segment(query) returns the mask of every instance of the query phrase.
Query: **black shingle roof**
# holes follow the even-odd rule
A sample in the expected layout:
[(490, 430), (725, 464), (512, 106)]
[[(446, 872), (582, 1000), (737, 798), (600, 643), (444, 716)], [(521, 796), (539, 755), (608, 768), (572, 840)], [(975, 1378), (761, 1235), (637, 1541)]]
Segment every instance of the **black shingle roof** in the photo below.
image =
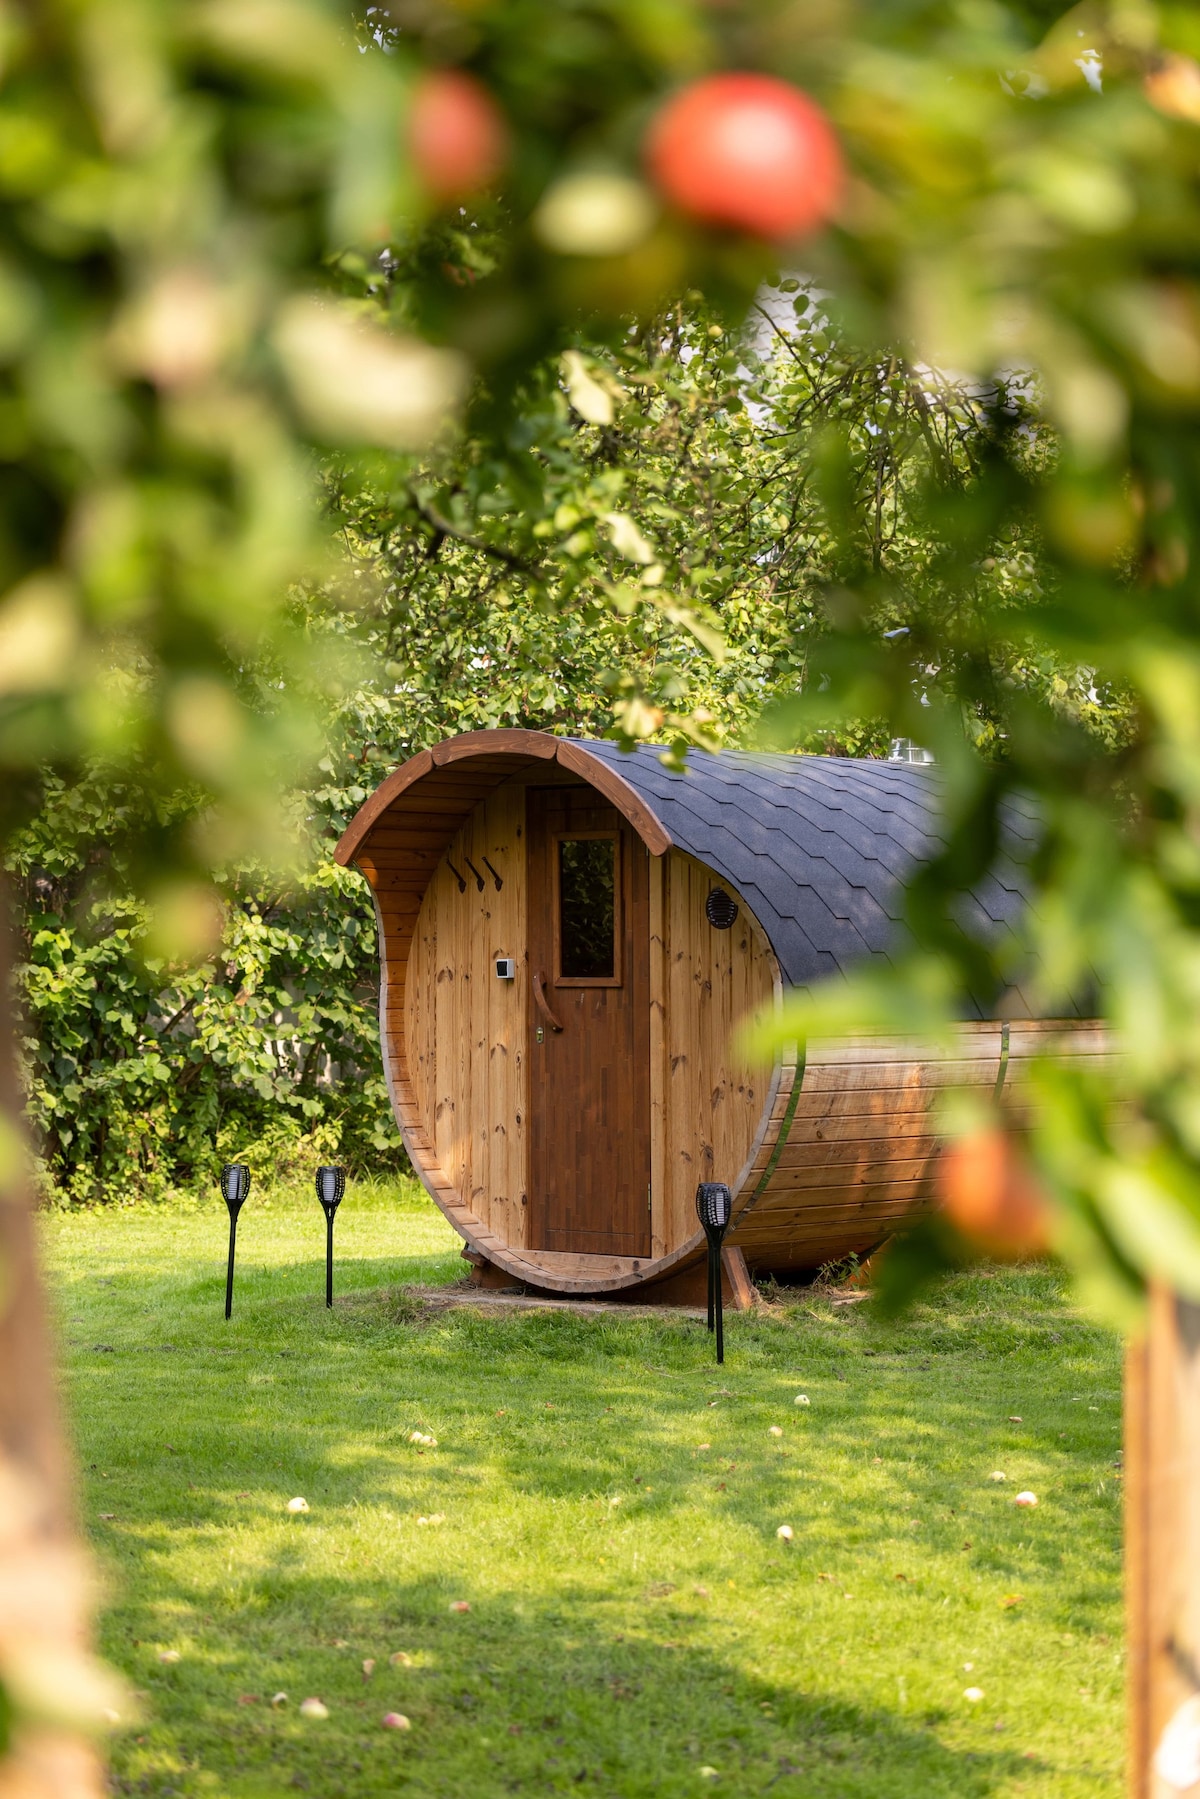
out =
[[(683, 774), (664, 767), (654, 746), (623, 752), (610, 741), (578, 741), (581, 748), (613, 768), (648, 803), (677, 847), (709, 866), (744, 897), (771, 941), (787, 983), (799, 988), (872, 959), (885, 960), (911, 940), (903, 919), (903, 884), (918, 864), (936, 855), (944, 843), (939, 820), (939, 778), (936, 770), (901, 763), (725, 750), (715, 756), (693, 751)], [(1037, 820), (1031, 808), (1016, 800), (1002, 814), (1009, 843), (989, 875), (961, 899), (958, 915), (968, 932), (993, 941), (1019, 928), (1031, 891), (1022, 865), (1036, 842)], [(1010, 989), (1001, 1008), (1006, 1015), (1029, 1015), (1029, 1005), (1018, 989)]]

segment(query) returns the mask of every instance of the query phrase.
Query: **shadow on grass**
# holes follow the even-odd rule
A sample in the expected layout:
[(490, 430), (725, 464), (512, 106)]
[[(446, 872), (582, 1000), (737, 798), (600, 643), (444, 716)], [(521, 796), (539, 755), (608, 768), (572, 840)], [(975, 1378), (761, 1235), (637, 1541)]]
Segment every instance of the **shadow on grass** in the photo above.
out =
[[(228, 1485), (291, 1483), (329, 1504), (433, 1509), (440, 1488), (481, 1467), (510, 1494), (555, 1501), (602, 1499), (619, 1482), (645, 1518), (696, 1504), (769, 1540), (784, 1514), (796, 1527), (796, 1551), (849, 1554), (879, 1536), (881, 1516), (902, 1545), (951, 1550), (1003, 1581), (1059, 1570), (1066, 1534), (1078, 1527), (1062, 1508), (1033, 1522), (1013, 1515), (1009, 1488), (987, 1482), (993, 1442), (1048, 1483), (1090, 1492), (1091, 1472), (1080, 1472), (1080, 1445), (1102, 1458), (1115, 1423), (1070, 1412), (1067, 1394), (1047, 1382), (1041, 1337), (1062, 1338), (1060, 1307), (1048, 1307), (1040, 1331), (1029, 1322), (1004, 1327), (1017, 1349), (1005, 1385), (1024, 1391), (1022, 1416), (1006, 1420), (991, 1394), (997, 1375), (988, 1359), (946, 1381), (914, 1324), (908, 1355), (880, 1350), (897, 1332), (858, 1314), (851, 1341), (804, 1337), (789, 1320), (731, 1320), (731, 1361), (718, 1371), (704, 1326), (688, 1319), (580, 1318), (558, 1312), (493, 1315), (466, 1311), (415, 1319), (405, 1293), (374, 1291), (349, 1294), (330, 1315), (310, 1292), (297, 1301), (276, 1298), (226, 1327), (181, 1304), (163, 1342), (127, 1327), (82, 1355), (80, 1396), (129, 1385), (123, 1444), (135, 1459), (159, 1460), (175, 1407), (202, 1409), (191, 1425), (191, 1461), (200, 1474), (215, 1458)], [(820, 1458), (869, 1468), (874, 1504), (870, 1518), (797, 1512), (797, 1484)], [(164, 1501), (166, 1517), (205, 1518), (211, 1496), (200, 1489)], [(407, 1439), (414, 1428), (439, 1436), (438, 1453), (422, 1459)], [(812, 1403), (799, 1415), (790, 1405), (798, 1361)], [(771, 1445), (767, 1429), (779, 1417), (789, 1426), (787, 1444)], [(156, 1405), (137, 1403), (149, 1380), (162, 1389)], [(228, 1522), (224, 1499), (213, 1491), (211, 1519)], [(1108, 1508), (1116, 1557), (1116, 1484)], [(1005, 1530), (974, 1528), (979, 1519), (1005, 1521)], [(634, 1490), (654, 1470), (653, 1497)]]
[[(583, 1790), (637, 1799), (707, 1790), (826, 1799), (983, 1799), (1024, 1775), (1043, 1792), (1114, 1790), (1076, 1754), (1049, 1768), (1009, 1747), (988, 1719), (944, 1713), (864, 1704), (812, 1692), (821, 1683), (862, 1691), (872, 1650), (836, 1669), (855, 1634), (833, 1623), (816, 1570), (853, 1582), (864, 1617), (880, 1619), (923, 1659), (958, 1664), (940, 1641), (987, 1611), (1015, 1656), (1047, 1653), (1047, 1627), (1090, 1630), (1116, 1590), (1116, 1517), (1093, 1496), (1095, 1459), (1111, 1453), (1114, 1418), (1066, 1407), (1116, 1375), (1112, 1343), (1068, 1314), (1053, 1280), (1030, 1280), (1008, 1307), (982, 1282), (899, 1326), (814, 1308), (730, 1320), (729, 1362), (717, 1370), (706, 1330), (688, 1319), (415, 1312), (406, 1285), (448, 1265), (443, 1255), (358, 1262), (341, 1303), (325, 1312), (321, 1260), (263, 1271), (226, 1327), (221, 1279), (164, 1261), (154, 1282), (83, 1275), (95, 1302), (70, 1375), (95, 1517), (121, 1593), (105, 1624), (105, 1650), (149, 1696), (147, 1727), (117, 1750), (120, 1792), (248, 1798), (299, 1790), (330, 1799), (404, 1789), (432, 1797)], [(1056, 1501), (1029, 1520), (986, 1475), (998, 1456)], [(434, 1545), (416, 1515), (449, 1511), (438, 1573), (384, 1572)], [(660, 1578), (601, 1571), (599, 1553), (616, 1526)], [(995, 1608), (1017, 1579), (1043, 1581), (1048, 1612), (1037, 1622)], [(720, 1564), (742, 1591), (723, 1609), (688, 1584)], [(310, 1724), (295, 1713), (305, 1693), (321, 1694), (332, 1716)], [(306, 1493), (314, 1512), (292, 1528), (281, 1512), (288, 1494)], [(154, 1645), (189, 1644), (179, 1665), (161, 1666)], [(407, 1735), (380, 1728), (389, 1708), (413, 1719)], [(973, 1612), (934, 1610), (971, 1587)], [(774, 1538), (782, 1514), (796, 1529), (791, 1553)], [(548, 1561), (537, 1531), (550, 1531), (565, 1566)], [(413, 1428), (438, 1436), (436, 1453), (409, 1442)], [(389, 1668), (393, 1649), (413, 1656), (413, 1668)], [(452, 1618), (448, 1603), (461, 1594), (473, 1610)]]
[[(551, 1604), (507, 1595), (475, 1603), (469, 1616), (449, 1614), (447, 1582), (429, 1579), (391, 1591), (382, 1607), (377, 1586), (345, 1579), (314, 1582), (278, 1564), (262, 1575), (270, 1605), (223, 1610), (211, 1601), (200, 1644), (175, 1667), (140, 1673), (154, 1723), (119, 1751), (116, 1791), (162, 1795), (191, 1792), (198, 1772), (217, 1777), (222, 1791), (245, 1797), (295, 1789), (330, 1796), (394, 1791), (454, 1795), (586, 1791), (622, 1799), (695, 1793), (704, 1768), (716, 1769), (714, 1791), (853, 1799), (879, 1795), (983, 1799), (1016, 1774), (1036, 1771), (1036, 1762), (980, 1732), (978, 1749), (948, 1749), (935, 1734), (936, 1717), (910, 1718), (807, 1694), (785, 1676), (751, 1679), (712, 1648), (679, 1642), (674, 1631), (696, 1623), (668, 1601), (648, 1600), (638, 1627), (615, 1633), (595, 1595), (566, 1587)], [(319, 1724), (298, 1717), (295, 1702), (306, 1692), (319, 1693), (331, 1715)], [(413, 1726), (403, 1737), (380, 1726), (385, 1710), (403, 1711)], [(369, 1653), (377, 1662), (369, 1683), (361, 1679), (361, 1659)], [(394, 1668), (386, 1658), (399, 1647), (414, 1665)], [(270, 1708), (271, 1691), (289, 1692), (288, 1707)]]

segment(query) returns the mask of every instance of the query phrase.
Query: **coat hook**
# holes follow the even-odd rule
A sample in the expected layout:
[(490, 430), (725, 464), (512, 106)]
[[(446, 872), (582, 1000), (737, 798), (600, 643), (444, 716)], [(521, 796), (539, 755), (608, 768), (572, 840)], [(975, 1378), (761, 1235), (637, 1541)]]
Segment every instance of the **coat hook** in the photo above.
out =
[(453, 863), (447, 857), (447, 865), (453, 875), (457, 881), (459, 892), (462, 893), (466, 891), (466, 880)]
[(469, 857), (465, 857), (468, 866), (475, 878), (478, 891), (482, 892), (485, 887), (485, 883), (484, 879)]
[(495, 886), (497, 893), (502, 889), (503, 881), (488, 858), (485, 855), (482, 859), (485, 867), (492, 876)]

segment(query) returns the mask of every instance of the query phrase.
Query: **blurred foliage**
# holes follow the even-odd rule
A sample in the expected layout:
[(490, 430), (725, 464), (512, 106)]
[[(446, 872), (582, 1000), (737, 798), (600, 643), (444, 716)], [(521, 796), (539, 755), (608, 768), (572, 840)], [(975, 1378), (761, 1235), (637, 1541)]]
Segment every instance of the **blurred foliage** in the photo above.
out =
[[(68, 1198), (160, 1192), (208, 1179), (233, 1156), (278, 1170), (334, 1156), (358, 1172), (402, 1160), (383, 1081), (374, 1012), (375, 922), (365, 887), (331, 861), (332, 842), (384, 772), (418, 748), (456, 730), (511, 723), (593, 735), (611, 726), (703, 743), (744, 737), (773, 696), (792, 693), (803, 678), (803, 659), (829, 628), (817, 602), (847, 557), (876, 569), (885, 621), (906, 617), (927, 580), (931, 552), (920, 499), (933, 455), (965, 468), (980, 451), (973, 401), (949, 383), (915, 390), (911, 369), (855, 355), (789, 282), (733, 340), (698, 300), (655, 321), (619, 357), (574, 351), (574, 402), (557, 357), (545, 363), (520, 398), (517, 451), (468, 434), (438, 458), (329, 463), (326, 496), (352, 553), (338, 586), (293, 600), (291, 625), (318, 641), (324, 686), (308, 696), (326, 745), (317, 774), (287, 796), (282, 818), (303, 856), (290, 874), (247, 859), (224, 866), (205, 914), (220, 946), (199, 960), (174, 957), (136, 888), (138, 847), (199, 815), (206, 797), (197, 785), (151, 803), (139, 772), (95, 763), (84, 780), (47, 777), (40, 810), (14, 837), (7, 860), (20, 903), (29, 1114), (51, 1191)], [(844, 392), (854, 393), (858, 430), (839, 477), (870, 498), (859, 538), (843, 546), (830, 529), (820, 476), (825, 412)], [(851, 721), (811, 745), (838, 754), (886, 751), (882, 722)]]
[[(4, 835), (36, 814), (46, 766), (71, 779), (95, 760), (144, 791), (148, 826), (128, 838), (129, 880), (150, 891), (162, 953), (211, 953), (217, 916), (195, 877), (270, 854), (293, 834), (277, 788), (348, 741), (321, 721), (363, 713), (356, 771), (395, 741), (474, 715), (601, 723), (674, 745), (745, 731), (759, 699), (783, 691), (769, 728), (777, 742), (870, 749), (894, 734), (931, 746), (943, 767), (948, 847), (910, 895), (916, 948), (882, 990), (862, 984), (793, 1003), (788, 1033), (901, 1017), (945, 1024), (982, 982), (1003, 991), (1008, 953), (962, 937), (954, 897), (990, 863), (1007, 791), (1034, 793), (1046, 822), (1028, 944), (1048, 1013), (1095, 986), (1126, 1047), (1122, 1098), (1051, 1067), (1035, 1151), (1062, 1204), (1062, 1242), (1081, 1267), (1157, 1269), (1200, 1296), (1200, 687), (1193, 536), (1200, 511), (1197, 146), (1200, 31), (1193, 8), (1127, 0), (1060, 8), (1026, 3), (706, 7), (683, 0), (483, 0), (469, 7), (412, 0), (353, 16), (316, 0), (81, 0), (32, 6), (5, 0), (0, 28), (0, 800)], [(657, 103), (675, 84), (717, 65), (769, 68), (812, 91), (837, 124), (851, 172), (838, 227), (797, 250), (700, 229), (666, 209), (640, 176), (640, 142)], [(738, 329), (779, 267), (802, 267), (820, 310), (800, 359), (829, 354), (819, 380), (798, 376), (799, 442), (777, 441), (778, 485), (755, 488), (741, 435), (758, 378)], [(412, 157), (405, 123), (424, 70), (467, 67), (496, 99), (511, 139), (508, 165), (490, 197), (439, 208)], [(671, 305), (697, 289), (717, 402), (697, 408), (698, 455), (688, 462), (687, 372), (661, 367)], [(863, 479), (882, 416), (921, 445), (899, 527)], [(958, 411), (941, 444), (925, 413), (928, 394), (952, 390)], [(347, 675), (349, 652), (386, 657), (391, 674)], [(809, 543), (792, 511), (811, 497), (822, 525)], [(316, 449), (342, 449), (323, 495)]]
[[(751, 733), (767, 701), (803, 686), (806, 656), (825, 628), (819, 601), (848, 553), (857, 562), (865, 548), (840, 544), (820, 492), (821, 416), (833, 393), (856, 378), (873, 396), (888, 370), (797, 324), (789, 299), (785, 331), (758, 308), (747, 331), (729, 332), (695, 292), (610, 352), (589, 343), (543, 363), (515, 397), (516, 417), (501, 438), (466, 433), (446, 454), (418, 465), (360, 461), (331, 469), (329, 496), (351, 552), (347, 583), (330, 595), (325, 628), (392, 684), (380, 690), (389, 716), (406, 720), (409, 742), (425, 743), (449, 730), (520, 724), (559, 731), (712, 746)], [(929, 548), (913, 506), (930, 453), (902, 403), (882, 419), (866, 404), (845, 477), (879, 501), (868, 522), (871, 553), (892, 584), (891, 615), (901, 616), (908, 592), (922, 581)], [(920, 397), (936, 426), (970, 440), (970, 414), (949, 387)], [(854, 720), (820, 742), (835, 751), (887, 747), (882, 725)], [(390, 767), (396, 748), (365, 718), (366, 761)]]
[[(873, 630), (865, 584), (857, 581), (810, 664), (808, 688), (777, 720), (781, 735), (810, 730), (819, 719), (876, 714), (935, 751), (942, 768), (948, 848), (914, 883), (908, 902), (917, 948), (888, 978), (793, 1000), (781, 1028), (793, 1036), (884, 1022), (945, 1028), (973, 991), (1001, 995), (1020, 959), (1045, 1016), (1095, 1002), (1115, 1027), (1124, 1055), (1114, 1076), (1092, 1078), (1050, 1061), (1042, 1070), (1031, 1148), (1057, 1203), (1057, 1241), (1100, 1302), (1119, 1310), (1148, 1271), (1192, 1295), (1200, 1291), (1200, 1039), (1197, 1035), (1200, 697), (1194, 535), (1198, 508), (1195, 410), (1200, 397), (1196, 161), (1200, 40), (1194, 11), (1125, 3), (1065, 12), (1039, 40), (1015, 10), (945, 11), (924, 44), (898, 36), (849, 46), (832, 102), (862, 177), (843, 235), (814, 250), (813, 267), (855, 333), (881, 342), (901, 331), (918, 365), (956, 368), (986, 391), (1003, 368), (1029, 370), (1030, 391), (1054, 432), (1052, 453), (1031, 461), (1026, 426), (1003, 402), (993, 407), (990, 452), (968, 478), (940, 481), (928, 497), (937, 528), (940, 601), (912, 615), (900, 655)], [(1025, 944), (970, 942), (957, 923), (957, 895), (985, 872), (995, 852), (1005, 794), (1034, 794), (1045, 823)], [(1036, 579), (999, 599), (980, 578), (1000, 539), (1039, 545)], [(1043, 679), (1016, 683), (995, 658), (998, 640), (1018, 646)], [(1089, 714), (1107, 693), (1117, 700), (1113, 729), (1092, 730)], [(995, 719), (981, 746), (974, 720), (982, 701)]]
[[(1033, 793), (1045, 822), (1025, 953), (1046, 1012), (1095, 990), (1125, 1049), (1118, 1087), (1046, 1064), (1031, 1149), (1058, 1199), (1060, 1246), (1110, 1302), (1151, 1271), (1200, 1299), (1200, 655), (1198, 572), (1200, 355), (1200, 14), (1150, 0), (926, 0), (765, 0), (735, 8), (682, 0), (405, 0), (353, 12), (323, 0), (0, 0), (0, 850), (32, 892), (25, 982), (56, 1049), (30, 1072), (47, 1144), (72, 1130), (112, 1166), (168, 1178), (172, 1137), (215, 1148), (281, 1116), (342, 1130), (317, 1088), (324, 1054), (354, 1064), (362, 1042), (340, 983), (367, 944), (336, 928), (343, 891), (327, 875), (284, 871), (298, 811), (280, 800), (324, 757), (347, 802), (373, 782), (372, 758), (481, 711), (688, 743), (746, 730), (759, 698), (772, 699), (774, 741), (861, 749), (906, 736), (937, 752), (945, 791), (946, 848), (909, 895), (915, 948), (882, 980), (793, 998), (781, 1027), (789, 1036), (877, 1023), (945, 1030), (970, 993), (1005, 988), (1015, 951), (964, 937), (954, 901), (992, 862), (1006, 793)], [(813, 93), (837, 126), (851, 172), (837, 228), (798, 249), (702, 230), (667, 210), (640, 176), (640, 141), (658, 102), (680, 82), (717, 66), (771, 69)], [(757, 375), (705, 351), (725, 398), (695, 420), (710, 463), (688, 462), (682, 390), (642, 326), (694, 289), (731, 341), (767, 279), (800, 266), (824, 313), (801, 357), (845, 344), (847, 365), (808, 383), (799, 444), (779, 443), (780, 485), (755, 490), (739, 431)], [(452, 64), (474, 73), (506, 119), (510, 162), (489, 198), (441, 207), (414, 161), (406, 124), (424, 71)], [(862, 484), (882, 412), (925, 451), (876, 468), (902, 523)], [(921, 396), (950, 389), (960, 411), (940, 446)], [(92, 801), (123, 816), (89, 848), (83, 830)], [(0, 1117), (0, 1189), (14, 1179), (12, 1122)], [(326, 791), (304, 820), (316, 832), (342, 808)], [(38, 832), (63, 819), (61, 863)], [(57, 1104), (68, 1085), (83, 1099), (74, 1121)]]
[[(576, 146), (630, 145), (656, 92), (717, 54), (698, 9), (682, 4), (414, 8), (390, 26), (375, 7), (360, 16), (321, 0), (95, 1), (30, 6), (7, 0), (0, 10), (0, 454), (0, 767), (4, 830), (29, 806), (39, 767), (127, 757), (165, 793), (198, 780), (223, 802), (219, 826), (180, 815), (155, 837), (151, 885), (245, 844), (276, 841), (275, 779), (317, 748), (295, 679), (312, 646), (289, 629), (283, 596), (326, 553), (311, 444), (343, 442), (410, 448), (427, 441), (451, 413), (472, 367), (488, 367), (487, 412), (577, 310), (579, 261), (549, 251), (530, 227), (532, 202)], [(482, 202), (480, 222), (435, 206), (414, 170), (404, 126), (421, 68), (466, 58), (491, 79), (514, 130), (506, 203)], [(671, 270), (730, 262), (724, 286), (752, 283), (761, 252), (697, 241), (680, 249)], [(244, 669), (252, 657), (275, 661), (270, 706), (247, 704)]]

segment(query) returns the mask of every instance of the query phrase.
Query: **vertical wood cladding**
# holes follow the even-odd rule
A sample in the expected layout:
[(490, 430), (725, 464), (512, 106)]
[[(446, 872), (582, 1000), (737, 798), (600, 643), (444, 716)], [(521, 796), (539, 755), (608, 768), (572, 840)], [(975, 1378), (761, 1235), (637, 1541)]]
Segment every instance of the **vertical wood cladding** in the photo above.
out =
[[(886, 765), (726, 754), (674, 776), (648, 747), (625, 759), (610, 745), (576, 745), (531, 732), (482, 733), (433, 747), (390, 776), (348, 829), (337, 856), (360, 867), (374, 893), (381, 928), (383, 1049), (393, 1103), (412, 1157), (436, 1202), (476, 1251), (517, 1279), (581, 1295), (636, 1286), (690, 1265), (704, 1249), (692, 1209), (698, 1180), (726, 1180), (735, 1192), (730, 1242), (755, 1269), (803, 1270), (874, 1246), (933, 1202), (939, 1091), (952, 1085), (997, 1092), (1017, 1122), (1035, 1116), (1040, 1102), (1032, 1063), (1046, 1049), (1062, 1060), (1103, 1068), (1115, 1054), (1104, 1028), (1084, 1018), (1041, 1021), (1022, 1016), (1018, 990), (1005, 1001), (1012, 1021), (962, 1021), (944, 1044), (895, 1035), (810, 1043), (770, 1068), (755, 1067), (738, 1045), (739, 1023), (774, 1006), (783, 978), (800, 986), (887, 949), (882, 923), (900, 869), (927, 853), (936, 807), (936, 788)], [(563, 1220), (534, 1236), (529, 1207), (531, 985), (526, 794), (555, 785), (563, 813), (616, 806), (622, 840), (643, 870), (636, 943), (623, 943), (623, 968), (638, 965), (637, 1040), (650, 1068), (616, 1109), (648, 1140), (650, 1241), (635, 1254), (561, 1247)], [(575, 1162), (603, 1175), (604, 1145), (579, 1113), (587, 1061), (573, 1085), (565, 1068), (533, 1094), (573, 1125)], [(974, 899), (996, 926), (1020, 915), (1020, 872), (1002, 862)], [(554, 1007), (594, 1005), (601, 977), (556, 983), (546, 968)], [(713, 887), (722, 887), (740, 906), (731, 929), (716, 929), (704, 910)], [(516, 980), (496, 979), (498, 956), (514, 958)], [(595, 1213), (605, 1179), (582, 1197)], [(567, 1209), (580, 1213), (580, 1194), (565, 1193)]]
[[(527, 1186), (527, 1011), (525, 787), (500, 786), (477, 806), (452, 840), (421, 902), (403, 986), (409, 1076), (415, 1104), (441, 1173), (475, 1215), (503, 1242), (519, 1248), (526, 1242)], [(494, 961), (502, 955), (516, 959), (516, 979), (498, 980)], [(470, 864), (483, 873), (484, 887), (480, 892)], [(498, 892), (485, 857), (504, 883)], [(451, 865), (466, 879), (462, 892)]]
[[(526, 1043), (529, 1027), (524, 785), (501, 786), (479, 805), (454, 838), (422, 901), (408, 958), (404, 1003), (407, 1070), (416, 1109), (444, 1179), (489, 1229), (516, 1249), (529, 1244), (527, 1183), (529, 1095)], [(690, 857), (670, 851), (666, 858), (650, 858), (650, 911), (639, 898), (638, 1001), (649, 1012), (651, 1240), (630, 1253), (668, 1255), (695, 1234), (694, 1195), (699, 1179), (722, 1179), (735, 1186), (770, 1103), (770, 1068), (754, 1067), (732, 1042), (737, 1022), (774, 1004), (775, 959), (743, 907), (732, 930), (714, 930), (703, 910), (714, 877)], [(489, 874), (481, 895), (467, 864), (483, 869), (486, 855), (505, 883), (499, 894)], [(517, 958), (517, 980), (497, 982), (492, 963), (500, 953)], [(570, 1103), (557, 1085), (546, 1103)], [(467, 892), (461, 894), (451, 864), (467, 878)]]
[(752, 1016), (771, 1013), (777, 980), (775, 957), (743, 905), (732, 929), (718, 930), (708, 921), (704, 905), (714, 886), (722, 886), (709, 869), (680, 851), (669, 851), (663, 866), (661, 996), (652, 993), (650, 1005), (662, 1007), (661, 1078), (663, 1124), (662, 1187), (654, 1231), (667, 1253), (692, 1236), (696, 1228), (694, 1202), (698, 1181), (725, 1181), (736, 1194), (739, 1178), (770, 1102), (771, 1067), (755, 1063), (737, 1046), (738, 1025)]
[[(528, 801), (530, 975), (539, 974), (559, 1030), (544, 1024), (536, 1008), (531, 1018), (530, 1067), (530, 1246), (539, 1250), (646, 1257), (651, 1251), (650, 1185), (648, 856), (644, 845), (611, 805), (589, 787), (530, 789)], [(608, 945), (609, 955), (594, 958), (604, 972), (590, 976), (571, 972), (570, 924), (561, 896), (563, 849), (575, 843), (598, 843), (607, 847), (616, 887), (608, 911)]]

